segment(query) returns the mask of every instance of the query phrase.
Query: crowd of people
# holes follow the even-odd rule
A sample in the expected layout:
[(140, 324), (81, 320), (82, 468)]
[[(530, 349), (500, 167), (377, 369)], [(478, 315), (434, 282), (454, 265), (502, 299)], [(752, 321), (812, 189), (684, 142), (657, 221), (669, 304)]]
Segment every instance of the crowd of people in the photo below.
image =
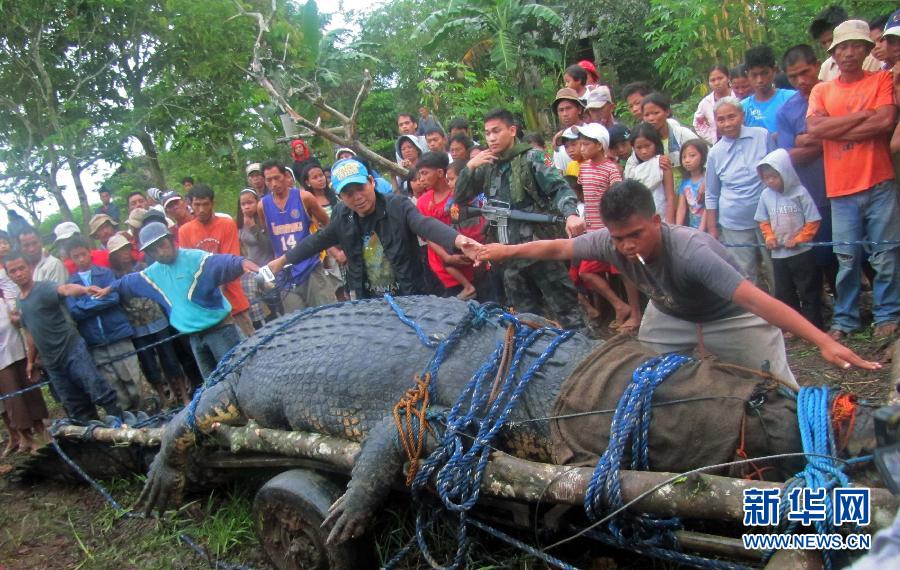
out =
[[(18, 391), (46, 376), (53, 393), (74, 420), (98, 419), (98, 406), (113, 417), (146, 407), (148, 385), (161, 405), (185, 402), (232, 347), (277, 316), (338, 301), (396, 295), (431, 294), (494, 302), (551, 319), (560, 326), (590, 331), (601, 320), (661, 352), (698, 350), (757, 370), (765, 366), (789, 385), (797, 385), (786, 358), (784, 338), (795, 335), (815, 344), (826, 359), (842, 367), (877, 368), (838, 342), (864, 326), (859, 299), (864, 286), (871, 289), (875, 336), (895, 335), (900, 317), (900, 202), (892, 153), (900, 151), (897, 106), (900, 101), (900, 11), (873, 23), (850, 19), (839, 8), (829, 8), (813, 21), (809, 34), (829, 56), (821, 62), (813, 45), (797, 44), (779, 57), (765, 44), (748, 49), (739, 67), (714, 66), (708, 73), (709, 95), (701, 100), (690, 128), (674, 119), (669, 97), (645, 82), (625, 85), (620, 95), (632, 117), (618, 117), (613, 93), (591, 61), (581, 61), (565, 69), (564, 84), (548, 106), (561, 127), (546, 144), (542, 133), (526, 133), (509, 110), (493, 109), (475, 127), (464, 117), (453, 118), (447, 131), (427, 108), (397, 117), (396, 161), (408, 174), (384, 177), (351, 148), (337, 148), (331, 162), (314, 157), (304, 140), (291, 142), (292, 164), (271, 160), (247, 165), (237, 204), (219, 204), (210, 185), (185, 177), (179, 189), (130, 192), (121, 208), (105, 188), (87, 229), (68, 221), (55, 226), (51, 254), (38, 231), (11, 212), (8, 232), (1, 233), (0, 394)], [(37, 448), (48, 411), (38, 390), (2, 401), (9, 438), (4, 454)], [(823, 304), (834, 306), (831, 322), (826, 325)]]

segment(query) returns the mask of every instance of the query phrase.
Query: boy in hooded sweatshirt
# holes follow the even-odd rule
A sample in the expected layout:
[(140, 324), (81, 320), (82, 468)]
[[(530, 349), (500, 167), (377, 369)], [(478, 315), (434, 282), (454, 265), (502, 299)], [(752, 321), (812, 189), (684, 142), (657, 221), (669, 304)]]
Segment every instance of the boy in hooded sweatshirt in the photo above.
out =
[(801, 184), (787, 152), (783, 149), (777, 149), (764, 157), (757, 166), (757, 171), (766, 188), (762, 192), (754, 219), (758, 222), (773, 261), (776, 298), (798, 311), (815, 326), (822, 329), (821, 302), (821, 275), (811, 247), (797, 245), (812, 241), (819, 227), (821, 218), (813, 200), (806, 188)]

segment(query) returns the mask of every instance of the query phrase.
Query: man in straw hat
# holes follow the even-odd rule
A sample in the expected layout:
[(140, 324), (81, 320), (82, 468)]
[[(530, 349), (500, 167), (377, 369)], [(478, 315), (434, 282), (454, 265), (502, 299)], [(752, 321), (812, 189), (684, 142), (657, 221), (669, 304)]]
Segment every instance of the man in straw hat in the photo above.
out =
[[(893, 99), (893, 88), (890, 73), (864, 71), (863, 63), (874, 46), (867, 22), (850, 19), (837, 26), (828, 50), (841, 71), (835, 80), (817, 84), (811, 91), (807, 116), (809, 134), (822, 140), (827, 196), (831, 200), (834, 241), (870, 240), (876, 242), (900, 240), (900, 209), (896, 198), (897, 190), (887, 138), (894, 128), (897, 112)], [(871, 245), (869, 261), (876, 273), (872, 288), (875, 336), (890, 336), (896, 332), (900, 318), (900, 251), (896, 243)], [(860, 278), (864, 250), (858, 245), (842, 245), (833, 247), (840, 263), (836, 283), (837, 295), (830, 335), (838, 341), (861, 327), (859, 304), (861, 287)]]

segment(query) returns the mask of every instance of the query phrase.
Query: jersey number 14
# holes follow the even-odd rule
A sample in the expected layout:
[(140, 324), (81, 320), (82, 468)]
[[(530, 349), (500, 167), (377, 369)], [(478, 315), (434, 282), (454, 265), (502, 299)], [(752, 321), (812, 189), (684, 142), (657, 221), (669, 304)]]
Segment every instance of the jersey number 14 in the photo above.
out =
[(295, 236), (292, 232), (292, 234), (284, 235), (280, 236), (280, 240), (282, 251), (285, 252), (291, 249), (297, 245), (297, 241)]

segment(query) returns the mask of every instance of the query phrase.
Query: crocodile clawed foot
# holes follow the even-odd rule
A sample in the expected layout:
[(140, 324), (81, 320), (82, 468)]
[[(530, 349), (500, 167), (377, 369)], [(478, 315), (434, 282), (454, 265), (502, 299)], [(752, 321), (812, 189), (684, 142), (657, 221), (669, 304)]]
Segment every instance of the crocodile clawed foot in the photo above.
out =
[(184, 477), (181, 472), (166, 465), (157, 457), (150, 469), (147, 480), (137, 501), (136, 508), (146, 516), (150, 516), (155, 509), (161, 516), (169, 506), (177, 505), (181, 501), (181, 497), (184, 486)]
[(371, 515), (366, 509), (354, 509), (352, 499), (348, 501), (348, 493), (345, 493), (334, 502), (329, 509), (329, 514), (322, 524), (322, 528), (333, 526), (325, 543), (332, 545), (336, 545), (362, 536), (367, 528)]

